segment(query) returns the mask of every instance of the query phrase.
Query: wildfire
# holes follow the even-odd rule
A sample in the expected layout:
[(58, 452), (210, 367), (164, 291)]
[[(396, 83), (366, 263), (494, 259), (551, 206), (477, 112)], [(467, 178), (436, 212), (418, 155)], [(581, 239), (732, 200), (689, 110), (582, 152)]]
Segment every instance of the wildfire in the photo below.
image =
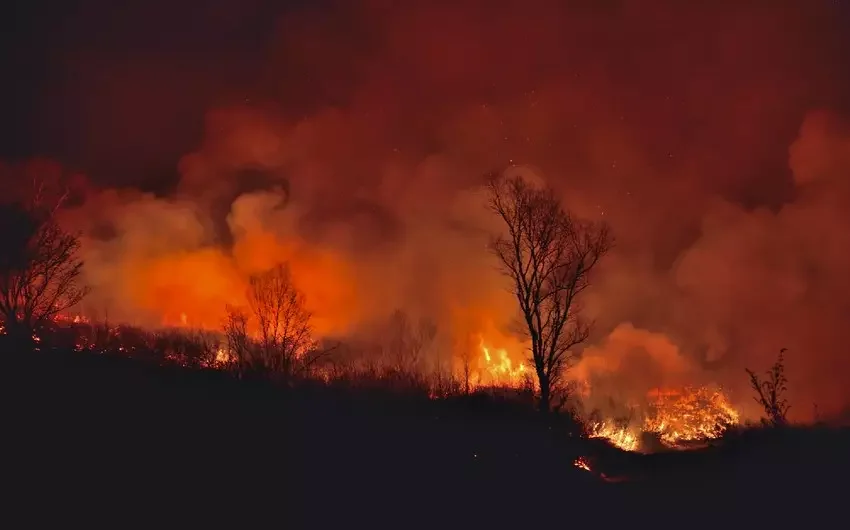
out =
[[(647, 402), (637, 420), (625, 422), (606, 420), (595, 422), (590, 427), (590, 437), (606, 439), (613, 445), (625, 451), (637, 451), (641, 449), (641, 441), (643, 433), (653, 433), (661, 443), (672, 448), (681, 447), (684, 443), (718, 438), (731, 426), (738, 424), (740, 420), (739, 414), (722, 391), (712, 387), (688, 387), (681, 390), (667, 389), (654, 389), (647, 394)], [(533, 373), (524, 362), (515, 363), (518, 354), (509, 352), (525, 351), (521, 343), (514, 344), (504, 338), (490, 342), (482, 331), (478, 336), (479, 359), (472, 371), (472, 385), (520, 388), (533, 381)], [(223, 344), (216, 346), (213, 365), (221, 367), (226, 365), (230, 359), (230, 353)], [(89, 319), (78, 315), (56, 315), (55, 322), (65, 324), (89, 323)], [(92, 339), (82, 336), (74, 349), (81, 350), (90, 348)], [(174, 327), (186, 327), (192, 321), (185, 312), (180, 312), (179, 324)], [(586, 383), (576, 388), (580, 395), (590, 394), (592, 390)], [(581, 469), (590, 470), (588, 462), (580, 458), (574, 464)], [(32, 337), (37, 346), (41, 341), (41, 337), (34, 333)], [(109, 329), (110, 337), (116, 333), (116, 329)], [(0, 335), (6, 332), (0, 322)]]
[(665, 444), (675, 446), (683, 442), (718, 438), (730, 426), (738, 424), (740, 419), (739, 414), (728, 401), (727, 397), (719, 390), (706, 387), (688, 388), (680, 394), (669, 394), (657, 393), (654, 405), (655, 412), (654, 417), (647, 418), (644, 429), (645, 431), (658, 433)]
[(640, 445), (639, 440), (639, 433), (627, 426), (623, 427), (618, 426), (611, 422), (606, 421), (592, 424), (590, 438), (602, 438), (606, 439), (614, 446), (626, 451), (637, 451)]
[(485, 342), (483, 337), (479, 337), (479, 346), (482, 357), (482, 370), (478, 377), (479, 383), (510, 387), (521, 387), (527, 380), (530, 374), (526, 367), (525, 363), (521, 362), (515, 366), (508, 353), (507, 349), (488, 346)]
[(687, 388), (682, 391), (668, 390), (652, 390), (648, 396), (652, 401), (640, 427), (618, 425), (614, 422), (606, 421), (593, 424), (591, 428), (591, 437), (607, 439), (615, 446), (627, 451), (637, 451), (640, 447), (640, 433), (655, 433), (665, 445), (676, 448), (687, 442), (715, 439), (722, 435), (729, 427), (739, 423), (740, 416), (722, 391), (708, 387)]
[(231, 361), (231, 353), (225, 347), (219, 346), (216, 351), (215, 359), (215, 363), (219, 365), (225, 364)]

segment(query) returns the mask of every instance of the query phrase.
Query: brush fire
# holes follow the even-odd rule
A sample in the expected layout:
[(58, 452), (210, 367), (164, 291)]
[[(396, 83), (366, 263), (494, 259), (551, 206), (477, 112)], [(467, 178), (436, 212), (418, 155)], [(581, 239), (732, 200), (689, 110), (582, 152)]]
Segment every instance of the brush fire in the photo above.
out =
[[(781, 496), (807, 507), (784, 485), (816, 485), (846, 475), (836, 464), (846, 440), (822, 432), (850, 420), (850, 74), (850, 0), (745, 2), (524, 0), (115, 2), (90, 0), (65, 9), (41, 9), (38, 2), (18, 2), (3, 53), (0, 152), (0, 348), (11, 415), (22, 419), (11, 440), (34, 454), (16, 459), (27, 479), (40, 462), (48, 474), (80, 463), (112, 471), (121, 458), (155, 463), (161, 476), (196, 463), (225, 483), (251, 485), (265, 474), (298, 495), (279, 495), (280, 518), (310, 521), (355, 507), (374, 518), (405, 521), (433, 491), (442, 496), (436, 507), (468, 508), (488, 517), (579, 525), (619, 506), (627, 525), (657, 515), (649, 507), (657, 499), (666, 514), (687, 500), (704, 513), (732, 511), (731, 496), (754, 518), (782, 513)], [(38, 441), (67, 437), (66, 451), (40, 451)], [(508, 494), (504, 510), (479, 509)], [(180, 494), (202, 491), (181, 479)], [(329, 495), (315, 491), (321, 481), (334, 485)], [(140, 473), (120, 473), (135, 485)]]
[(596, 438), (604, 438), (617, 447), (627, 451), (636, 451), (642, 449), (642, 438), (647, 434), (656, 436), (663, 445), (670, 448), (681, 448), (697, 442), (702, 442), (720, 437), (728, 428), (737, 425), (740, 421), (740, 414), (730, 403), (726, 395), (719, 389), (708, 387), (678, 389), (654, 389), (648, 395), (650, 405), (635, 422), (608, 420), (590, 423), (590, 436)]
[[(127, 352), (164, 346), (173, 361), (216, 367), (234, 359), (223, 330), (229, 308), (248, 309), (251, 279), (286, 264), (310, 325), (293, 359), (316, 344), (335, 343), (334, 366), (387, 364), (396, 372), (449, 373), (469, 389), (505, 388), (543, 398), (540, 379), (571, 388), (592, 435), (629, 450), (645, 450), (648, 443), (677, 448), (713, 437), (753, 415), (745, 369), (769, 365), (779, 347), (801, 354), (789, 357), (789, 402), (818, 404), (818, 415), (836, 419), (850, 406), (850, 386), (835, 374), (850, 374), (850, 357), (844, 352), (850, 261), (849, 129), (844, 114), (828, 108), (831, 95), (846, 94), (834, 40), (814, 22), (838, 19), (809, 1), (802, 12), (778, 10), (768, 17), (744, 1), (710, 16), (697, 3), (681, 2), (672, 10), (639, 8), (636, 2), (604, 2), (590, 10), (565, 2), (496, 2), (483, 13), (469, 2), (362, 2), (336, 14), (355, 27), (341, 33), (332, 16), (282, 16), (254, 39), (269, 45), (250, 59), (233, 50), (233, 72), (186, 67), (199, 59), (197, 50), (110, 62), (72, 39), (56, 47), (62, 71), (81, 71), (67, 85), (46, 86), (44, 117), (73, 117), (73, 126), (54, 127), (57, 137), (0, 166), (1, 202), (30, 200), (35, 182), (41, 207), (56, 194), (49, 220), (72, 237), (82, 300), (72, 309), (91, 323), (65, 315), (63, 325), (104, 329), (77, 340), (74, 349), (90, 350), (105, 342)], [(558, 358), (532, 360), (526, 338), (537, 340)], [(178, 343), (173, 329), (204, 339), (202, 349)], [(794, 406), (792, 420), (812, 421), (811, 406)], [(540, 235), (568, 246), (540, 253)], [(246, 320), (246, 335), (257, 341), (259, 318)], [(29, 158), (38, 152), (64, 153), (64, 160)], [(22, 244), (11, 231), (3, 231), (3, 247)], [(407, 315), (402, 332), (390, 320), (394, 313)], [(529, 255), (546, 263), (535, 273), (528, 268)], [(502, 187), (520, 200), (495, 200)], [(43, 351), (49, 339), (35, 335)], [(199, 86), (217, 90), (198, 96)], [(818, 45), (799, 45), (816, 36)]]
[[(632, 409), (630, 418), (598, 418), (591, 413), (586, 421), (588, 437), (605, 440), (623, 451), (653, 451), (661, 448), (680, 449), (692, 447), (720, 437), (727, 429), (740, 423), (742, 417), (724, 392), (716, 386), (652, 389), (646, 394), (646, 407)], [(207, 342), (199, 347), (210, 349), (205, 366), (209, 368), (226, 369), (233, 358), (228, 349), (225, 338), (214, 333), (190, 328), (183, 317), (175, 325), (146, 333), (135, 339), (128, 335), (130, 328), (95, 324), (88, 318), (79, 314), (57, 314), (52, 323), (61, 328), (72, 328), (76, 329), (74, 349), (78, 351), (103, 351), (110, 348), (124, 355), (150, 348), (168, 348), (164, 361), (186, 365), (186, 353), (175, 343), (186, 340), (182, 348), (203, 336)], [(533, 374), (524, 360), (514, 361), (522, 355), (511, 354), (507, 347), (496, 347), (486, 341), (483, 332), (476, 335), (477, 350), (471, 367), (459, 365), (453, 374), (455, 378), (468, 377), (469, 388), (474, 391), (486, 391), (490, 389), (536, 389)], [(585, 380), (576, 394), (580, 397), (592, 395), (592, 386)], [(590, 462), (581, 457), (574, 463), (579, 469), (590, 470)], [(34, 332), (33, 337), (37, 350), (42, 338)], [(494, 339), (503, 345), (507, 339), (503, 336)], [(5, 334), (5, 328), (0, 323), (0, 335)], [(655, 444), (646, 444), (651, 439), (658, 440)], [(323, 378), (327, 381), (330, 376), (324, 373)], [(435, 398), (440, 394), (432, 393)]]

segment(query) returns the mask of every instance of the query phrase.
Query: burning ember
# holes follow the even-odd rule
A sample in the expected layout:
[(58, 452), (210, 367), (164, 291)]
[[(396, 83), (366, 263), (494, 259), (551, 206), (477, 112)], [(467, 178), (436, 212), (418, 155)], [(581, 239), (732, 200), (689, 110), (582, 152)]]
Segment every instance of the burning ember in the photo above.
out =
[(591, 471), (590, 465), (585, 457), (578, 457), (574, 462), (574, 466), (584, 470), (587, 471)]
[(731, 426), (738, 424), (740, 420), (739, 414), (730, 403), (722, 391), (706, 387), (698, 388), (687, 388), (680, 392), (671, 390), (653, 390), (648, 396), (651, 400), (648, 412), (644, 417), (641, 426), (619, 425), (610, 421), (596, 423), (591, 428), (591, 437), (608, 439), (614, 446), (627, 451), (637, 451), (640, 447), (640, 433), (655, 433), (662, 443), (670, 447), (680, 447), (683, 443), (718, 438)]
[(75, 324), (84, 323), (91, 323), (90, 319), (82, 315), (76, 314), (77, 315), (65, 314), (60, 313), (53, 317), (54, 322), (67, 324), (71, 323)]
[(225, 347), (219, 346), (216, 351), (215, 360), (215, 364), (223, 365), (231, 361), (232, 357), (230, 353)]

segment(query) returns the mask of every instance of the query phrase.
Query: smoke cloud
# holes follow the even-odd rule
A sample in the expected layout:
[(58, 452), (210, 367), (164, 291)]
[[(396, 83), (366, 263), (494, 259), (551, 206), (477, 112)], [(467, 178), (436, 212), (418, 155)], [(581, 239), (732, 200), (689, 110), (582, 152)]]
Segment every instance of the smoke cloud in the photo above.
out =
[[(127, 185), (90, 187), (84, 202), (67, 211), (68, 223), (83, 232), (87, 277), (94, 288), (88, 309), (147, 326), (180, 322), (217, 328), (227, 303), (241, 303), (247, 275), (286, 259), (314, 314), (319, 334), (354, 335), (398, 308), (433, 319), (452, 344), (479, 332), (495, 343), (513, 341), (514, 302), (486, 246), (489, 234), (501, 228), (486, 209), (480, 185), (486, 172), (506, 167), (546, 180), (579, 216), (609, 220), (618, 244), (602, 265), (584, 304), (597, 327), (575, 374), (619, 381), (618, 387), (639, 395), (655, 385), (712, 381), (730, 388), (740, 403), (750, 402), (744, 368), (765, 369), (786, 346), (793, 414), (806, 419), (815, 403), (823, 414), (837, 414), (850, 405), (850, 357), (844, 351), (850, 307), (850, 129), (837, 110), (848, 84), (835, 73), (842, 59), (831, 3), (795, 2), (712, 7), (680, 2), (399, 2), (373, 1), (294, 11), (278, 18), (264, 51), (245, 60), (262, 65), (241, 88), (255, 97), (222, 97), (206, 106), (202, 139), (178, 158), (179, 179), (169, 192), (148, 193)], [(115, 81), (109, 109), (138, 136), (157, 137), (156, 98), (140, 93), (135, 76)], [(159, 56), (139, 62), (139, 72), (170, 71), (175, 60)], [(72, 59), (95, 69), (97, 55), (88, 49)], [(174, 150), (173, 143), (144, 150), (143, 155)], [(137, 122), (139, 108), (153, 108), (154, 116)], [(98, 157), (98, 147), (87, 146), (87, 156)]]

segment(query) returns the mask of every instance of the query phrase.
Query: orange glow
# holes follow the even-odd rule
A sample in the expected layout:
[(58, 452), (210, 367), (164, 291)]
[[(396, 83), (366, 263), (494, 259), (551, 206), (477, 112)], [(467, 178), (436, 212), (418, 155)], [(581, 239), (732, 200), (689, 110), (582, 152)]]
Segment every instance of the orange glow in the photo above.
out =
[(321, 336), (347, 333), (356, 315), (357, 301), (356, 282), (353, 269), (344, 257), (328, 249), (309, 245), (296, 239), (282, 240), (269, 232), (253, 230), (236, 241), (233, 251), (234, 259), (240, 270), (247, 274), (268, 270), (278, 263), (289, 262), (295, 284), (306, 296), (307, 309), (313, 314), (312, 324), (315, 332)]
[(128, 263), (124, 274), (133, 280), (127, 285), (128, 295), (140, 308), (160, 318), (160, 324), (170, 326), (188, 326), (210, 329), (218, 329), (223, 321), (226, 304), (242, 304), (246, 286), (245, 280), (233, 266), (231, 261), (217, 249), (204, 249), (199, 251), (176, 253)]
[(260, 234), (237, 241), (231, 258), (217, 249), (209, 248), (196, 251), (171, 253), (127, 263), (124, 274), (133, 280), (127, 287), (127, 294), (136, 305), (159, 318), (159, 323), (166, 326), (189, 327), (214, 330), (220, 328), (224, 318), (226, 305), (245, 306), (248, 275), (263, 271), (284, 260), (290, 264), (296, 286), (306, 294), (307, 309), (313, 313), (312, 326), (318, 335), (342, 334), (347, 331), (355, 314), (354, 307), (355, 283), (352, 278), (352, 271), (343, 260), (331, 252), (292, 243), (283, 244), (271, 234)]

